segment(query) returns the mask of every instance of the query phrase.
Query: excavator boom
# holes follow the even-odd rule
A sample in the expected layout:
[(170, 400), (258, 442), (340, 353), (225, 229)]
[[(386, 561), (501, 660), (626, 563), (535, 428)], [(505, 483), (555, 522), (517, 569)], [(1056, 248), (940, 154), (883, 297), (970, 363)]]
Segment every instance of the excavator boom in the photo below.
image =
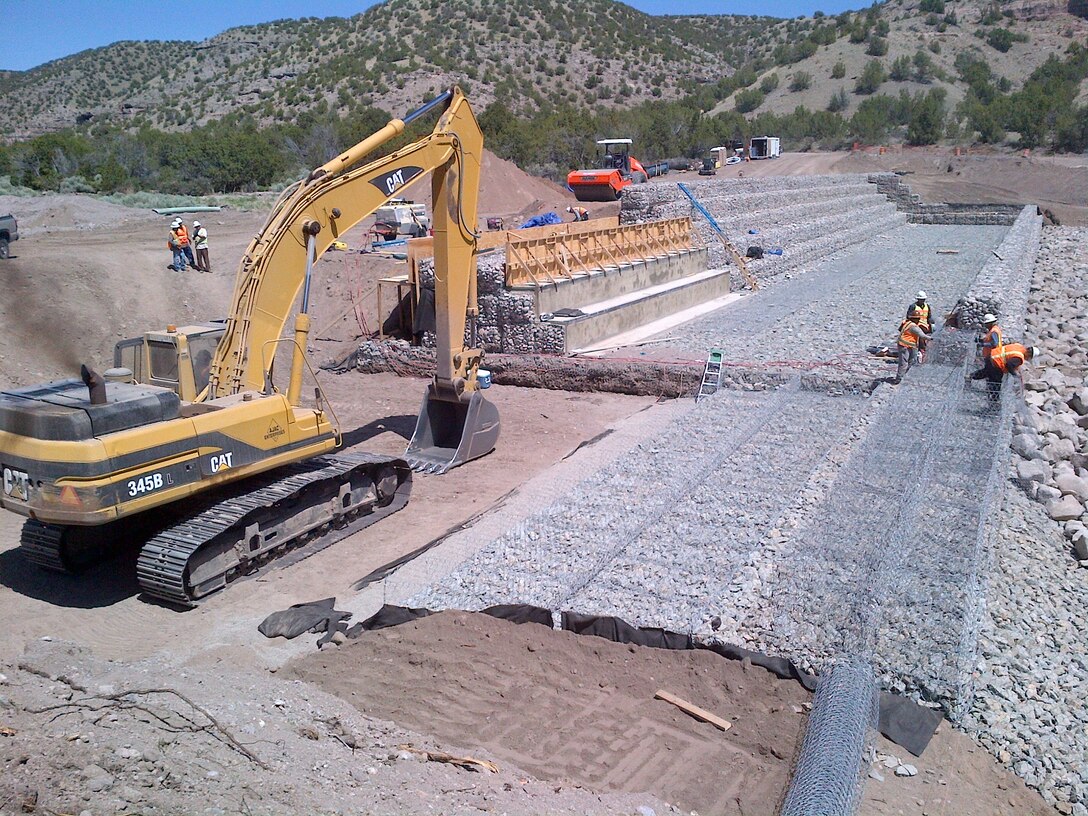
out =
[[(5, 470), (1, 506), (27, 517), (20, 546), (30, 560), (52, 570), (77, 571), (120, 542), (142, 542), (136, 571), (142, 588), (148, 595), (188, 605), (286, 555), (295, 560), (405, 506), (411, 486), (409, 461), (349, 451), (328, 456), (342, 441), (319, 396), (314, 407), (302, 405), (301, 390), (310, 322), (309, 296), (314, 264), (332, 243), (367, 216), (431, 172), (434, 214), (438, 367), (425, 395), (417, 430), (406, 458), (434, 473), (492, 451), (499, 432), (498, 413), (477, 390), (481, 350), (465, 347), (467, 315), (475, 312), (476, 210), (483, 140), (471, 107), (456, 87), (404, 118), (395, 120), (286, 190), (241, 260), (227, 322), (150, 333), (117, 347), (140, 364), (107, 372), (114, 380), (84, 369), (83, 377), (0, 392), (0, 462)], [(440, 107), (442, 111), (432, 133), (370, 163), (365, 158), (398, 135), (414, 119)], [(272, 362), (281, 343), (293, 352), (286, 394), (272, 384)], [(293, 336), (282, 336), (297, 302)], [(202, 347), (219, 337), (214, 355)]]

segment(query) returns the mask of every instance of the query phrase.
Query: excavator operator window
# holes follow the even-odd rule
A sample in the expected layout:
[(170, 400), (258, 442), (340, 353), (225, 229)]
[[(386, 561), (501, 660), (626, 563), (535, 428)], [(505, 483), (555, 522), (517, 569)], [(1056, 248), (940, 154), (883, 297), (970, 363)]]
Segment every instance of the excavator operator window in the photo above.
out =
[(189, 349), (193, 366), (194, 382), (197, 395), (208, 385), (211, 365), (218, 342), (223, 332), (217, 332), (213, 334), (194, 335), (189, 337)]
[(174, 382), (178, 382), (178, 358), (177, 349), (174, 343), (150, 340), (148, 344), (149, 354), (150, 373), (152, 379), (163, 380)]

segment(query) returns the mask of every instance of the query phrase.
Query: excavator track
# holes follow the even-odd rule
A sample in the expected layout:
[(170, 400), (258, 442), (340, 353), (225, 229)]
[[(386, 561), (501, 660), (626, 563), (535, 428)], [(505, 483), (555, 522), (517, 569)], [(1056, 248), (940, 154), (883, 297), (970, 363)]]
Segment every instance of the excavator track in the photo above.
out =
[(26, 559), (44, 569), (60, 573), (77, 574), (106, 559), (131, 541), (150, 534), (151, 530), (148, 520), (136, 518), (114, 521), (110, 524), (94, 527), (63, 526), (45, 523), (31, 519), (26, 521), (21, 529), (20, 550)]
[(40, 567), (55, 572), (68, 573), (74, 571), (66, 565), (63, 555), (63, 544), (64, 534), (67, 528), (55, 525), (45, 524), (32, 519), (24, 522), (20, 539), (20, 549), (26, 559)]
[(411, 488), (411, 470), (405, 460), (362, 453), (345, 453), (334, 456), (320, 457), (277, 471), (277, 478), (257, 485), (247, 481), (248, 490), (221, 500), (157, 533), (142, 546), (137, 563), (137, 579), (144, 593), (173, 605), (194, 606), (203, 598), (228, 584), (254, 576), (264, 565), (291, 565), (406, 506)]

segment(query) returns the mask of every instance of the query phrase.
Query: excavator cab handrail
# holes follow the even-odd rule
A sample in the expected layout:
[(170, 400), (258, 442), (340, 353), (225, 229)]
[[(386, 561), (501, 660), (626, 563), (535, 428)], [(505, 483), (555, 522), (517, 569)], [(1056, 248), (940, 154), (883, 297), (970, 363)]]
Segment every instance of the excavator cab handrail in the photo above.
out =
[[(272, 365), (268, 365), (267, 349), (271, 345), (275, 346), (281, 343), (290, 343), (296, 350), (300, 350), (295, 337), (286, 337), (264, 342), (262, 349), (262, 367), (265, 377), (266, 389), (262, 392), (268, 395), (275, 393), (282, 393), (275, 386), (272, 380), (274, 363), (274, 354)], [(331, 403), (325, 400), (324, 407), (313, 409), (318, 413), (324, 413), (326, 406), (333, 419), (332, 426), (336, 447), (340, 446), (342, 440), (341, 425), (340, 421)], [(325, 391), (321, 387), (316, 373), (310, 364), (309, 360), (303, 355), (302, 359), (313, 380), (317, 385), (318, 392), (323, 395)]]

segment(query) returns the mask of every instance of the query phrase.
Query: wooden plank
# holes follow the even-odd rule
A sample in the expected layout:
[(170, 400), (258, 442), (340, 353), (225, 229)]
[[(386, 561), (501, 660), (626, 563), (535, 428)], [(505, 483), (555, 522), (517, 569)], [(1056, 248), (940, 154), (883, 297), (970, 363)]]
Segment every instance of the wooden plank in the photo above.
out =
[(664, 690), (658, 690), (655, 694), (655, 698), (668, 702), (698, 720), (709, 723), (724, 732), (731, 728), (731, 723), (715, 715)]

